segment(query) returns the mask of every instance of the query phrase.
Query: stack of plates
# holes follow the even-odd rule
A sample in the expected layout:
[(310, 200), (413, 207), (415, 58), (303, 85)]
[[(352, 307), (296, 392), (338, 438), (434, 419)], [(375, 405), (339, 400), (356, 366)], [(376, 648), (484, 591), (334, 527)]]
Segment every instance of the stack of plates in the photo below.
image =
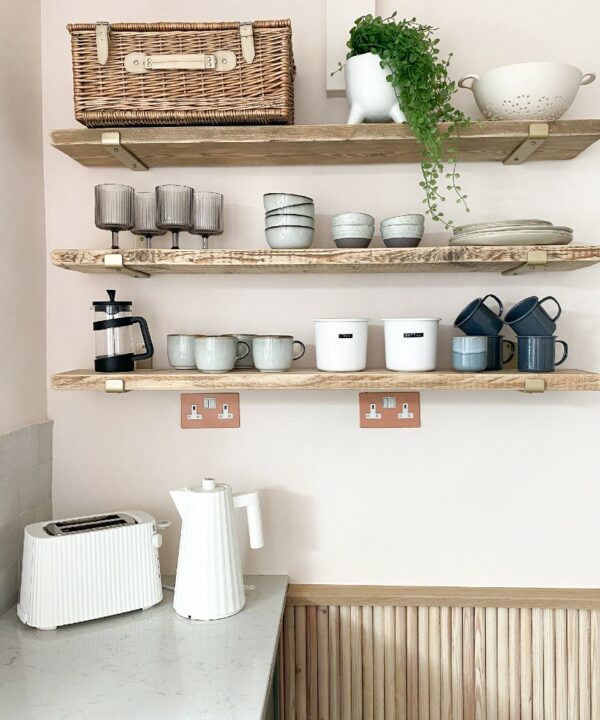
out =
[(453, 236), (450, 240), (450, 245), (461, 246), (516, 246), (539, 245), (565, 245), (573, 241), (573, 229), (562, 226), (554, 226), (551, 222), (537, 219), (524, 219), (520, 220), (508, 220), (477, 224), (473, 224), (454, 228)]

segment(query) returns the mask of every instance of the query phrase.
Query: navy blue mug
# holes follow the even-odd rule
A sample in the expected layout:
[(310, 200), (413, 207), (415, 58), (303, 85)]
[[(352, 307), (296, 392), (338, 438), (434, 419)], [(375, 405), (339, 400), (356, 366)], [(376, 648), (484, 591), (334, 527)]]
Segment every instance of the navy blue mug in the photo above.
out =
[[(482, 298), (478, 298), (469, 303), (461, 312), (457, 317), (454, 322), (455, 327), (459, 328), (465, 335), (476, 336), (489, 336), (498, 335), (503, 326), (504, 322), (501, 318), (503, 311), (503, 304), (494, 294), (488, 294)], [(498, 305), (498, 312), (496, 313), (484, 304), (488, 298), (493, 298)]]
[[(505, 321), (514, 331), (519, 336), (552, 336), (556, 328), (556, 320), (560, 317), (562, 310), (560, 305), (556, 299), (552, 296), (546, 296), (540, 300), (535, 296), (530, 296), (519, 302), (506, 314)], [(557, 312), (552, 318), (542, 306), (546, 301), (551, 301), (555, 303), (557, 307)]]
[[(518, 341), (518, 369), (522, 372), (553, 372), (555, 368), (565, 362), (568, 356), (568, 347), (567, 343), (552, 336), (519, 336)], [(563, 354), (560, 360), (555, 361), (556, 344), (561, 344), (563, 347)]]
[[(487, 359), (486, 370), (491, 371), (501, 370), (503, 366), (512, 360), (515, 354), (515, 343), (499, 335), (488, 336), (487, 341)], [(508, 354), (504, 353), (506, 348), (508, 348)]]

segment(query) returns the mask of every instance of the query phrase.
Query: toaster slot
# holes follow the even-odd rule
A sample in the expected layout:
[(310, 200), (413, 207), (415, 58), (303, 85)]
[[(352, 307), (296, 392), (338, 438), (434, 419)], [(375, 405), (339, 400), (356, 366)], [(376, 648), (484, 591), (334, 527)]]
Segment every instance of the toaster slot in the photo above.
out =
[(129, 525), (137, 524), (137, 521), (130, 515), (123, 513), (114, 513), (97, 516), (90, 516), (68, 520), (51, 522), (44, 527), (44, 531), (51, 536), (68, 535), (76, 533), (96, 531)]

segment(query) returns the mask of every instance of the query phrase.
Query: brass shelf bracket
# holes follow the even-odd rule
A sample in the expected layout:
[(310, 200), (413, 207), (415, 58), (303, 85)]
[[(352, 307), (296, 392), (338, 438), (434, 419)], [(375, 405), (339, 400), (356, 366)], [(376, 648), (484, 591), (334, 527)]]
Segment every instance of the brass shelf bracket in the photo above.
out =
[(145, 171), (149, 168), (121, 143), (121, 134), (117, 131), (105, 131), (101, 133), (101, 145), (109, 154), (117, 159), (123, 165), (133, 171)]
[(529, 127), (528, 136), (502, 163), (506, 165), (516, 165), (521, 164), (527, 160), (531, 155), (539, 149), (549, 137), (549, 127), (548, 123), (530, 123)]
[(527, 254), (527, 259), (525, 262), (503, 271), (501, 275), (519, 275), (541, 270), (547, 269), (548, 265), (548, 254), (546, 250), (529, 250)]
[(111, 253), (104, 256), (104, 265), (107, 270), (114, 271), (136, 278), (146, 278), (150, 277), (150, 274), (139, 270), (135, 270), (125, 265), (123, 261), (123, 256), (119, 253)]
[(125, 388), (125, 380), (118, 378), (113, 378), (105, 380), (105, 392), (112, 394), (118, 394), (127, 392)]
[(543, 393), (546, 388), (546, 384), (544, 379), (536, 378), (531, 378), (525, 380), (523, 391), (528, 394), (536, 394)]

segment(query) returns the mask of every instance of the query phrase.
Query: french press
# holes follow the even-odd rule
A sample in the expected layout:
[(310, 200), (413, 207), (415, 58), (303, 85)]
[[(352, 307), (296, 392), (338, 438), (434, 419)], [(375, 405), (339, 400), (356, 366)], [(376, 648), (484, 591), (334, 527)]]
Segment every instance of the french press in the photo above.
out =
[[(134, 362), (153, 357), (154, 349), (147, 323), (144, 318), (131, 315), (131, 301), (115, 300), (115, 290), (107, 290), (109, 300), (93, 301), (94, 319), (93, 328), (95, 332), (95, 371), (100, 372), (128, 372), (134, 370)], [(135, 324), (139, 324), (146, 350), (138, 355), (133, 352), (131, 333), (131, 327)]]

